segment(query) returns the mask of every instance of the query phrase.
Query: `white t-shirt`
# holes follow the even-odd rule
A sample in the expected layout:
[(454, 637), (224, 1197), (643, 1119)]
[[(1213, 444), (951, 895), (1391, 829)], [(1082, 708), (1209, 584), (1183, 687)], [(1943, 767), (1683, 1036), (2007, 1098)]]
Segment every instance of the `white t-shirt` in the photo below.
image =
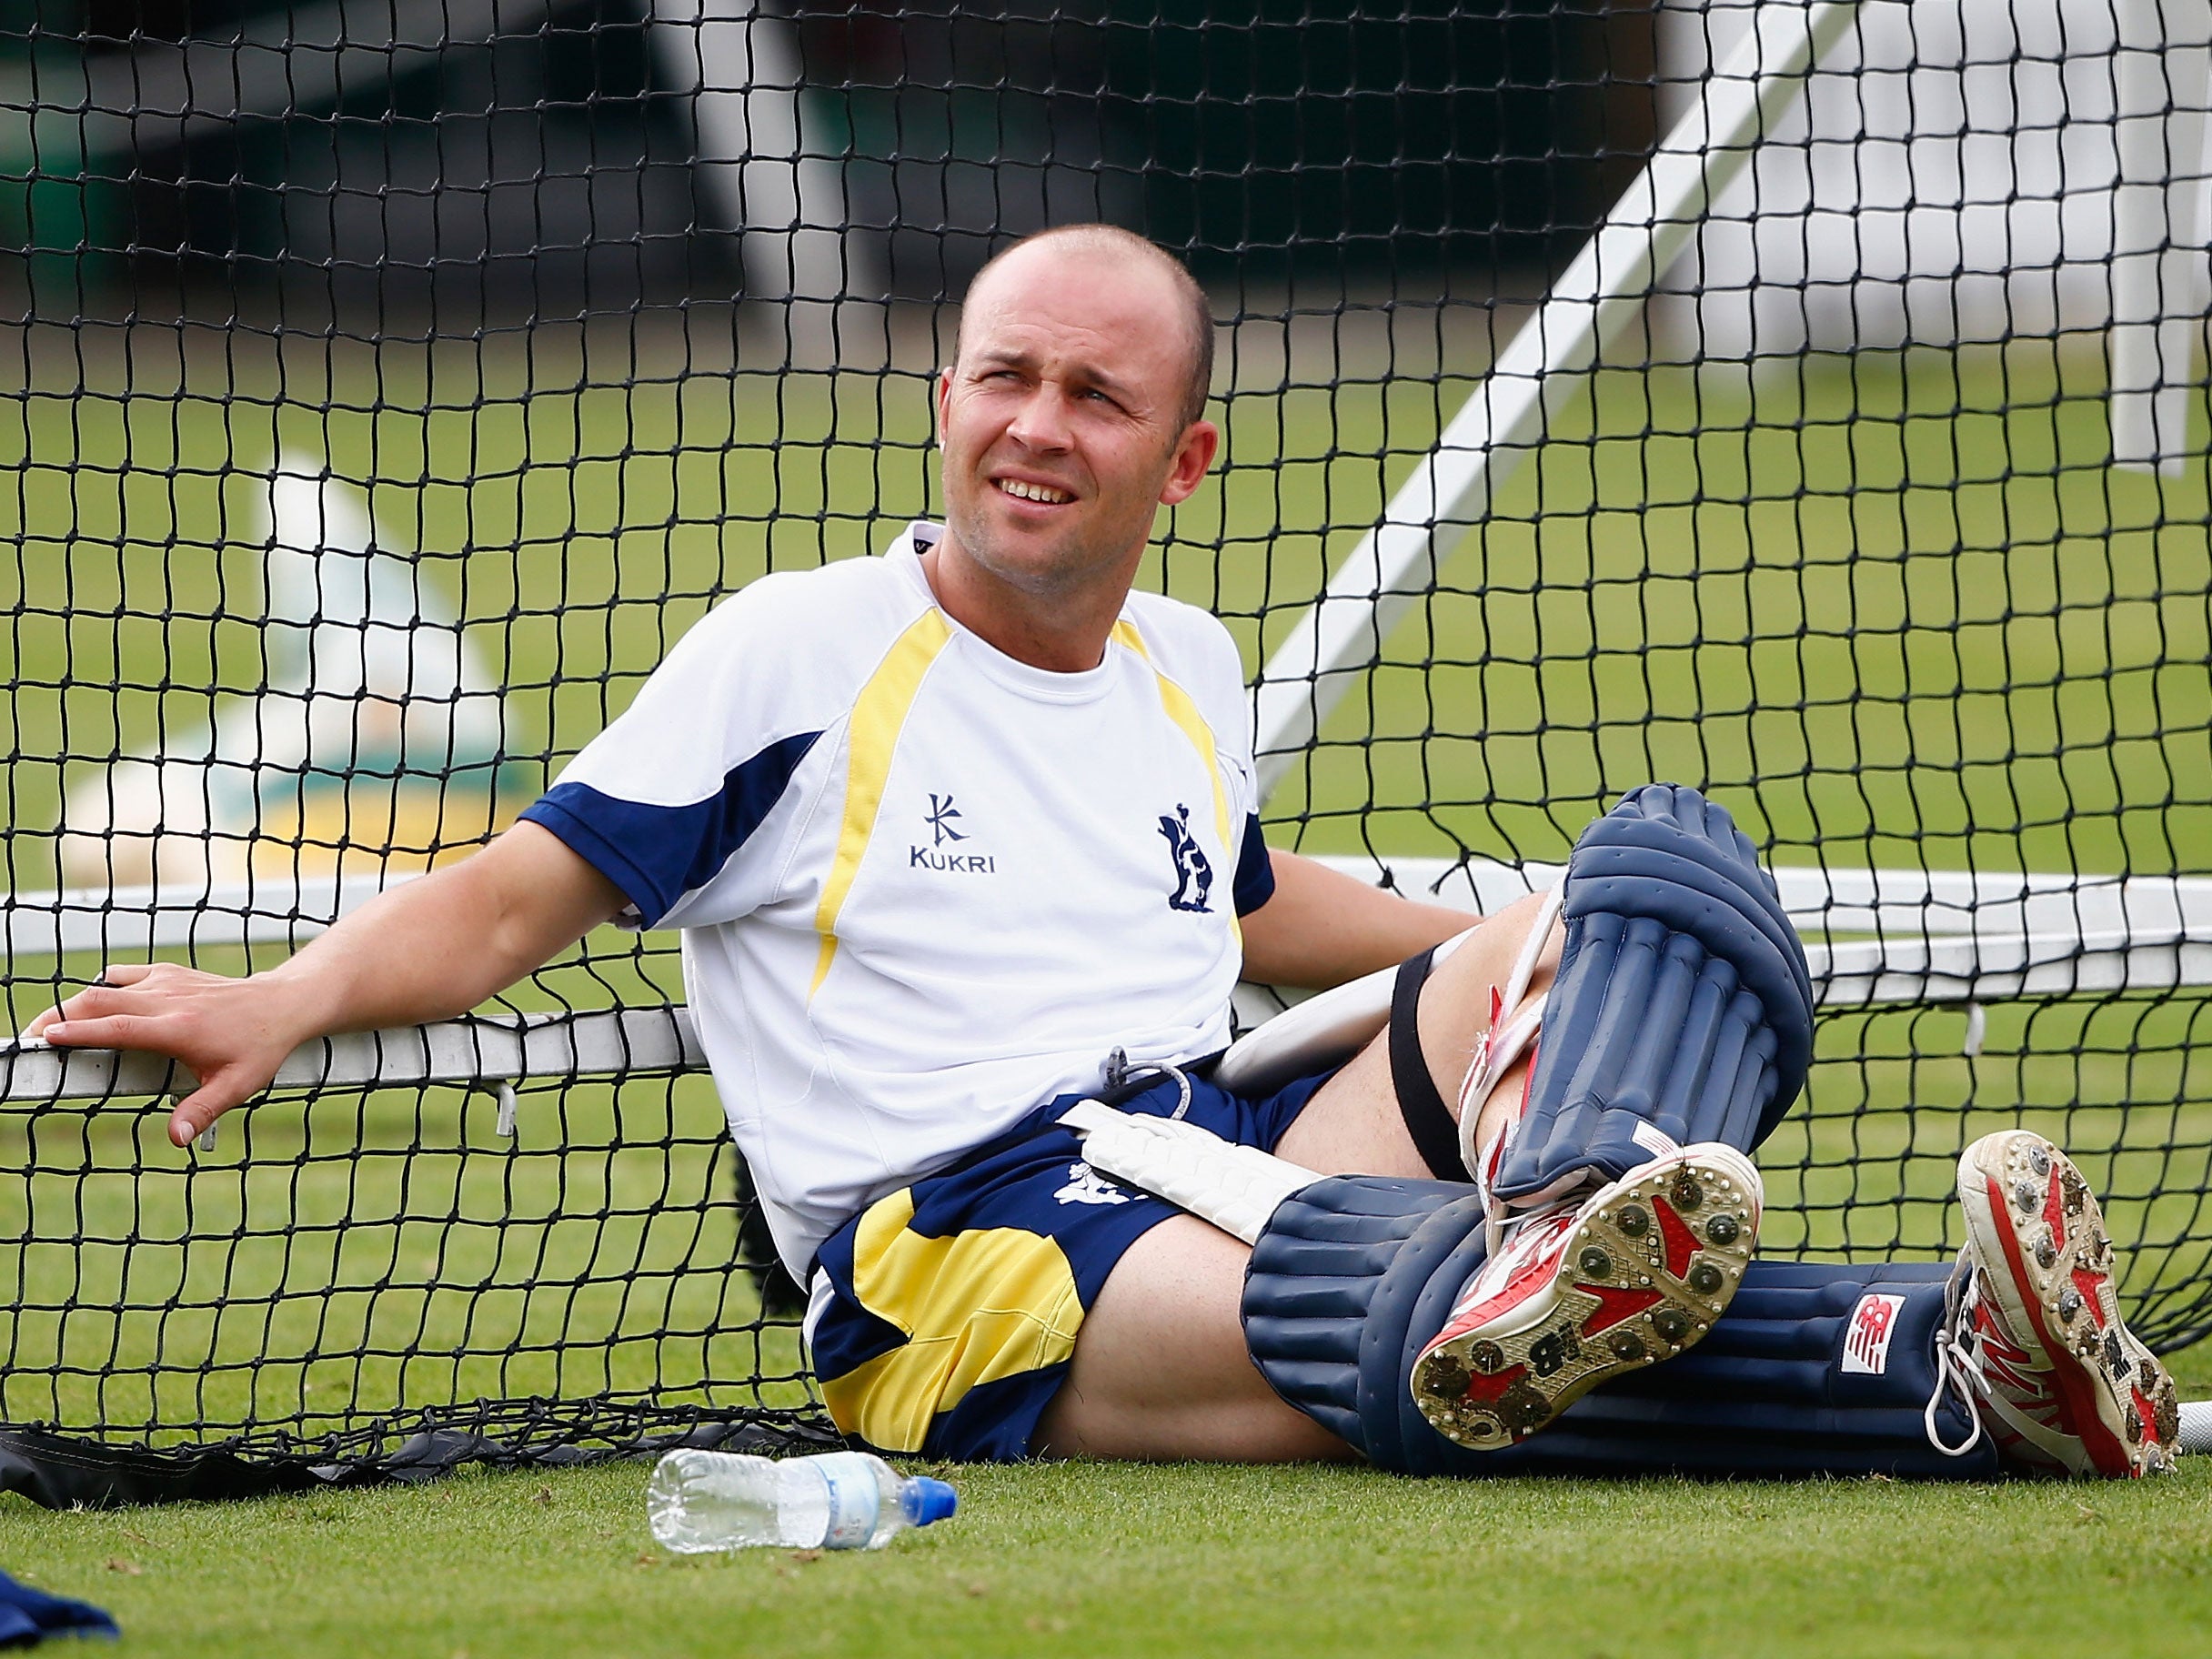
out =
[(1099, 1087), (1105, 1056), (1119, 1045), (1136, 1061), (1191, 1060), (1224, 1047), (1242, 950), (1237, 915), (1264, 902), (1273, 887), (1255, 815), (1249, 714), (1236, 649), (1215, 618), (1161, 596), (1131, 594), (1100, 667), (1076, 674), (1044, 671), (1005, 657), (938, 608), (918, 557), (941, 532), (916, 524), (885, 556), (760, 578), (717, 608), (678, 644), (636, 700), (524, 815), (553, 831), (623, 889), (641, 925), (682, 928), (686, 993), (727, 1114), (787, 1263), (802, 1273), (821, 1240), (865, 1204), (956, 1160), (1055, 1094)]

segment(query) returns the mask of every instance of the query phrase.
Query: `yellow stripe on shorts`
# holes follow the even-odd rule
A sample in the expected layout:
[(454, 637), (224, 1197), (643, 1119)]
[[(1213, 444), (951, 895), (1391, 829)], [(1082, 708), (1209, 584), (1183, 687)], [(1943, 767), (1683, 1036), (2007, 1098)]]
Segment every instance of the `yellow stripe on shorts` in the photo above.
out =
[(1071, 1269), (1057, 1242), (1020, 1229), (997, 1227), (932, 1239), (908, 1231), (914, 1213), (911, 1191), (901, 1191), (870, 1206), (855, 1232), (852, 1287), (867, 1311), (907, 1333), (908, 1342), (822, 1384), (823, 1398), (839, 1428), (886, 1451), (920, 1452), (934, 1418), (951, 1410), (979, 1385), (1063, 1362), (1071, 1355), (1084, 1312)]

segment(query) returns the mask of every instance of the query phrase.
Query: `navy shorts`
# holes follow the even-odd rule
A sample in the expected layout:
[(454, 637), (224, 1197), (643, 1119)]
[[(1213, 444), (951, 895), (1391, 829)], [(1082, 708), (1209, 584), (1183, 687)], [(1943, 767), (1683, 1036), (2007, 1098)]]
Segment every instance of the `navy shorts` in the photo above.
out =
[[(1080, 1140), (1056, 1120), (1080, 1094), (1052, 1100), (957, 1166), (882, 1198), (840, 1228), (819, 1249), (809, 1321), (811, 1361), (831, 1416), (845, 1434), (881, 1451), (949, 1460), (1004, 1462), (1028, 1456), (1039, 1420), (1066, 1375), (1083, 1316), (1122, 1254), (1149, 1229), (1181, 1212), (1175, 1205), (1103, 1177), (1083, 1161)], [(1330, 1072), (1322, 1072), (1262, 1099), (1245, 1099), (1193, 1076), (1187, 1119), (1238, 1144), (1271, 1151)], [(1176, 1109), (1181, 1091), (1171, 1076), (1119, 1104), (1129, 1112), (1167, 1116)]]

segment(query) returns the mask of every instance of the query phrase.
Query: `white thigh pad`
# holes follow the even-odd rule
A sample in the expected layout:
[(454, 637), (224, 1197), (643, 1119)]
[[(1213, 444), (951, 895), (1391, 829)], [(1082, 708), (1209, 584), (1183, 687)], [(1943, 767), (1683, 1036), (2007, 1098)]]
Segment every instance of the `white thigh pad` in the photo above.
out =
[(1239, 1146), (1189, 1121), (1125, 1113), (1093, 1101), (1081, 1101), (1059, 1119), (1084, 1137), (1084, 1158), (1094, 1168), (1170, 1202), (1249, 1243), (1255, 1242), (1275, 1208), (1290, 1194), (1322, 1178), (1316, 1172), (1253, 1148)]

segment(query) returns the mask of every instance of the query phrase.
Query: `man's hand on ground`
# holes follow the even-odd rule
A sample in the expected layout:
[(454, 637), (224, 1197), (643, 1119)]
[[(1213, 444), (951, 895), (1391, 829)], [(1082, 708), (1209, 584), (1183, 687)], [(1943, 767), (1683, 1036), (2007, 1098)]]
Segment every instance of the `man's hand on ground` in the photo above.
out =
[(60, 1045), (158, 1052), (184, 1065), (199, 1083), (172, 1111), (170, 1139), (185, 1147), (227, 1111), (266, 1089), (290, 1051), (315, 1036), (453, 1019), (498, 993), (621, 910), (627, 900), (619, 889), (553, 834), (525, 820), (471, 858), (384, 891), (276, 969), (240, 980), (169, 964), (116, 966), (94, 985), (39, 1017), (25, 1033)]
[(26, 1033), (59, 1046), (130, 1050), (162, 1054), (185, 1066), (198, 1086), (177, 1102), (169, 1118), (169, 1138), (181, 1148), (204, 1132), (224, 1112), (266, 1090), (287, 1055), (317, 1031), (279, 983), (265, 976), (240, 980), (166, 963), (113, 966), (95, 984), (35, 1019)]

